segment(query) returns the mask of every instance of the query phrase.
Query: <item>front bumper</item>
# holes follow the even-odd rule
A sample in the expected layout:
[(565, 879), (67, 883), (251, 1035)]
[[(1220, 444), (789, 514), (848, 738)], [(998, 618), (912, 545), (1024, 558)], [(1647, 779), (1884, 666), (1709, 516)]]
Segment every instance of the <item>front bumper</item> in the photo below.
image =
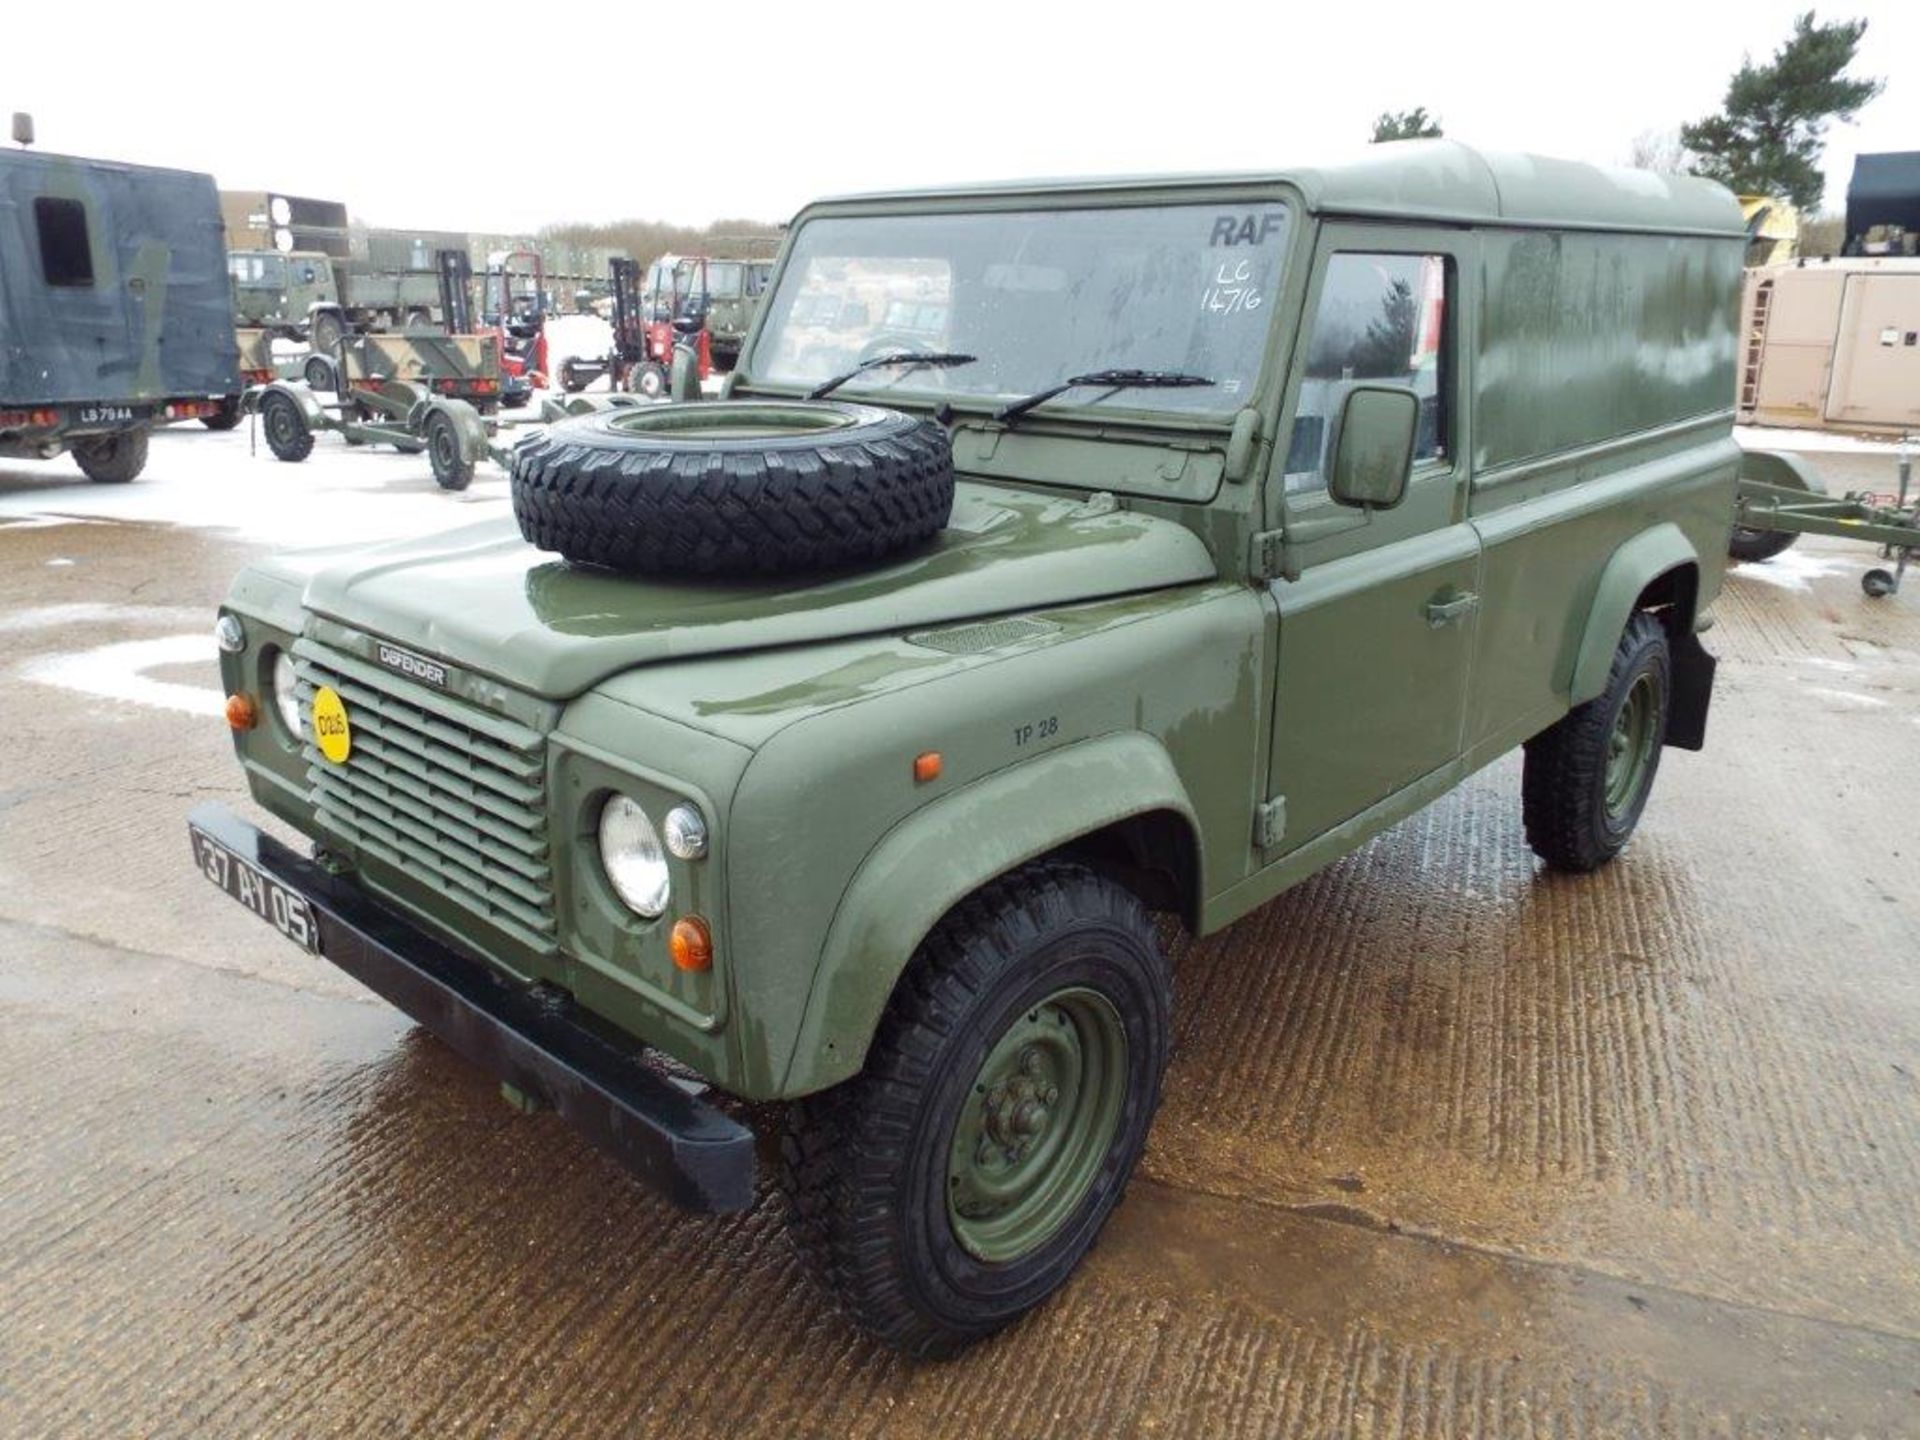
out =
[(621, 1046), (584, 1021), (573, 1002), (511, 984), (483, 964), (457, 952), (369, 897), (352, 879), (333, 875), (218, 804), (204, 804), (188, 815), (189, 832), (198, 832), (307, 901), (317, 921), (319, 954), (401, 1009), (477, 1067), (551, 1107), (635, 1175), (684, 1207), (711, 1212), (746, 1209), (755, 1195), (755, 1162), (753, 1132), (643, 1062), (636, 1048)]

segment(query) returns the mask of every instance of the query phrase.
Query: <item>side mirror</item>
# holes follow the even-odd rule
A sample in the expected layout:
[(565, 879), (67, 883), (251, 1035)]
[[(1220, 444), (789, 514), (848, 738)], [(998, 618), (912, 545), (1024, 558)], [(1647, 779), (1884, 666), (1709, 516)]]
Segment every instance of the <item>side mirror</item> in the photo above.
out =
[(1353, 387), (1344, 398), (1334, 439), (1329, 474), (1329, 494), (1338, 504), (1367, 509), (1392, 509), (1404, 499), (1414, 455), (1420, 408), (1416, 392), (1403, 387), (1367, 384)]
[(690, 344), (682, 343), (674, 345), (669, 375), (668, 394), (673, 402), (685, 402), (699, 399), (701, 394), (698, 356)]

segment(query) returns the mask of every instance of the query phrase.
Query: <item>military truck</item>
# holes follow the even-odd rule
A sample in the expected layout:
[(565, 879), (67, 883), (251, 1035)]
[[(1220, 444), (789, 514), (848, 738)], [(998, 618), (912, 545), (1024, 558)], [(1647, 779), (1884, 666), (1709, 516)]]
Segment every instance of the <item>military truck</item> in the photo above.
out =
[[(394, 545), (265, 560), (242, 572), (217, 620), (234, 746), (257, 804), (316, 843), (311, 859), (219, 806), (189, 817), (194, 860), (207, 877), (289, 939), (362, 979), (501, 1079), (520, 1104), (550, 1106), (675, 1201), (715, 1211), (756, 1197), (752, 1119), (781, 1129), (777, 1177), (797, 1245), (859, 1324), (915, 1355), (947, 1354), (1040, 1304), (1092, 1245), (1139, 1158), (1168, 1067), (1174, 983), (1155, 912), (1205, 935), (1252, 911), (1518, 747), (1525, 753), (1515, 824), (1550, 869), (1592, 872), (1628, 846), (1668, 748), (1702, 748), (1716, 663), (1699, 639), (1721, 585), (1739, 454), (1731, 436), (1737, 298), (1746, 233), (1734, 198), (1718, 186), (1427, 141), (1389, 146), (1355, 164), (1238, 175), (894, 193), (815, 204), (798, 215), (725, 398), (604, 411), (554, 425), (513, 452), (513, 517)], [(836, 372), (799, 317), (857, 311), (866, 315)], [(895, 347), (885, 295), (915, 301), (913, 350)]]
[(444, 322), (437, 257), (446, 248), (466, 253), (466, 237), (456, 232), (415, 233), (377, 230), (368, 232), (366, 254), (348, 259), (318, 251), (231, 250), (227, 256), (234, 292), (234, 324), (267, 329), (274, 334), (308, 342), (316, 353), (330, 354), (344, 335), (439, 328)]
[[(131, 482), (145, 466), (150, 430), (157, 425), (200, 418), (221, 426), (234, 416), (242, 389), (213, 181), (203, 174), (14, 149), (0, 152), (0, 457), (49, 459), (69, 451), (90, 480), (112, 483)], [(18, 124), (16, 138), (31, 141), (31, 125)]]

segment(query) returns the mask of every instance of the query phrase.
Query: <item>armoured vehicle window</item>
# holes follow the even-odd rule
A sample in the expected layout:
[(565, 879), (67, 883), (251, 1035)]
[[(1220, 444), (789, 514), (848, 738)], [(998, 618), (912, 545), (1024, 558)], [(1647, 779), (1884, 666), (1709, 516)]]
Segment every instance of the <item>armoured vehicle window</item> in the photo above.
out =
[(1441, 376), (1448, 282), (1444, 258), (1430, 255), (1343, 253), (1330, 257), (1308, 341), (1307, 358), (1286, 465), (1286, 488), (1290, 494), (1325, 489), (1325, 455), (1332, 425), (1348, 390), (1359, 381), (1383, 382), (1410, 387), (1421, 397), (1421, 417), (1415, 459), (1429, 459), (1445, 454), (1448, 427)]
[(1216, 382), (1191, 389), (1077, 393), (1065, 403), (1206, 414), (1236, 411), (1253, 388), (1264, 352), (1289, 229), (1288, 211), (1276, 202), (1244, 200), (1181, 205), (820, 218), (801, 225), (751, 361), (756, 380), (811, 386), (887, 350), (910, 347), (961, 351), (980, 358), (965, 368), (874, 371), (847, 389), (999, 401), (1025, 396), (1077, 373), (1113, 367), (1190, 372)]
[(709, 295), (716, 299), (726, 299), (739, 298), (743, 293), (744, 275), (743, 266), (737, 263), (715, 262), (707, 265), (707, 282)]
[(44, 280), (50, 287), (86, 287), (95, 283), (85, 205), (78, 200), (41, 196), (35, 198), (34, 209)]

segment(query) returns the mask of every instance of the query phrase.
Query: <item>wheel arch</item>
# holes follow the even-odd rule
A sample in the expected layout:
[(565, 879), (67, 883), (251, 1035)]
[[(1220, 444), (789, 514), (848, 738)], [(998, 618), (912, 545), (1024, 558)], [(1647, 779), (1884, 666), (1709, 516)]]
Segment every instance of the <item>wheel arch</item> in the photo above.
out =
[(259, 389), (254, 406), (256, 413), (263, 408), (268, 398), (275, 395), (284, 396), (293, 403), (310, 430), (317, 430), (325, 427), (327, 417), (322, 405), (309, 387), (303, 382), (276, 380)]
[(1151, 908), (1174, 908), (1190, 929), (1196, 922), (1204, 885), (1198, 819), (1172, 760), (1159, 741), (1141, 732), (1124, 732), (1082, 741), (988, 776), (914, 812), (875, 844), (843, 893), (826, 937), (779, 1090), (789, 1098), (822, 1089), (858, 1074), (883, 1012), (910, 960), (934, 925), (980, 887), (1033, 860), (1063, 854), (1089, 862), (1132, 890)]
[(1640, 610), (1655, 613), (1667, 631), (1672, 657), (1672, 686), (1667, 743), (1683, 749), (1702, 749), (1715, 662), (1696, 635), (1701, 577), (1699, 553), (1677, 524), (1666, 522), (1641, 532), (1617, 548), (1604, 569), (1584, 628), (1571, 680), (1570, 704), (1576, 706), (1594, 699), (1604, 691), (1616, 646), (1631, 617)]

